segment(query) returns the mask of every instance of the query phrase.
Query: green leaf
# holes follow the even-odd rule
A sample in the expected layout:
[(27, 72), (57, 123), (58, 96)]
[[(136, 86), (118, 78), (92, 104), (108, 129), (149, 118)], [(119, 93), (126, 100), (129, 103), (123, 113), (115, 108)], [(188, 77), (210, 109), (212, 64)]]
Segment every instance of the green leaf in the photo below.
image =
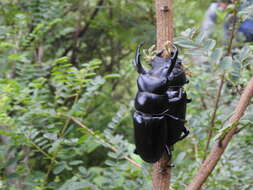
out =
[(82, 164), (84, 162), (81, 160), (73, 160), (75, 161), (71, 161), (69, 164), (69, 165), (73, 165), (73, 166)]
[(107, 75), (103, 78), (106, 79), (111, 79), (120, 78), (122, 76), (119, 74), (111, 74)]
[(85, 175), (89, 174), (88, 173), (87, 169), (82, 166), (78, 167), (78, 169), (79, 170), (81, 174)]
[(57, 64), (62, 63), (66, 63), (70, 60), (69, 59), (68, 57), (60, 57), (62, 58), (58, 58), (55, 62)]
[(215, 47), (216, 43), (216, 41), (211, 39), (207, 39), (209, 40), (204, 41), (203, 47), (204, 45), (204, 50), (208, 51), (213, 49)]
[(9, 179), (18, 178), (20, 178), (20, 175), (17, 173), (12, 173), (6, 177)]
[(21, 60), (22, 56), (18, 54), (12, 54), (8, 56), (8, 60), (13, 61), (17, 61)]
[(48, 139), (52, 140), (56, 140), (57, 138), (57, 133), (45, 133), (43, 136)]
[(203, 56), (205, 53), (206, 52), (202, 49), (190, 49), (186, 51), (186, 54), (191, 55), (199, 56)]
[(113, 167), (117, 165), (118, 164), (111, 160), (107, 160), (106, 159), (105, 164), (111, 167)]
[(223, 50), (220, 48), (216, 48), (212, 53), (210, 57), (210, 60), (212, 64), (218, 64), (220, 61), (223, 54)]
[(17, 47), (15, 45), (7, 42), (0, 42), (0, 48), (12, 48)]
[(198, 47), (197, 43), (196, 45), (192, 40), (186, 38), (180, 37), (174, 39), (174, 44), (178, 45), (179, 46), (184, 48), (193, 49)]
[(186, 152), (181, 152), (181, 154), (180, 152), (176, 158), (175, 163), (181, 163), (185, 157), (186, 156)]
[(63, 165), (60, 165), (56, 167), (53, 169), (53, 173), (56, 175), (60, 174), (65, 168), (65, 164), (61, 164)]
[(233, 70), (232, 69), (232, 64), (233, 60), (231, 56), (225, 56), (221, 61), (219, 67), (224, 70), (229, 71)]
[(244, 47), (243, 47), (241, 51), (236, 56), (238, 60), (238, 61), (242, 63), (243, 62), (252, 55), (251, 51), (252, 52), (250, 47), (248, 46)]

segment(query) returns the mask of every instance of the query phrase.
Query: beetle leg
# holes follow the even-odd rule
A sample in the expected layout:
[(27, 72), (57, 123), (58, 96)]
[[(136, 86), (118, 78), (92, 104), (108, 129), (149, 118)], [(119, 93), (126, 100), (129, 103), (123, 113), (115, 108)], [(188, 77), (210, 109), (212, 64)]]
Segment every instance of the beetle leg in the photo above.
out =
[(134, 64), (136, 68), (138, 73), (143, 74), (147, 73), (146, 72), (141, 63), (141, 58), (140, 60), (141, 55), (140, 53), (140, 49), (143, 45), (144, 43), (142, 42), (138, 47), (136, 51), (135, 59), (134, 60)]
[(186, 81), (181, 84), (182, 85), (170, 86), (170, 88), (182, 88), (182, 86), (189, 83), (189, 80), (186, 80)]
[(183, 98), (181, 97), (177, 97), (169, 99), (170, 104), (171, 103), (174, 103), (179, 101)]
[(187, 103), (189, 103), (193, 100), (192, 99), (188, 99), (187, 97)]
[(169, 102), (172, 103), (177, 102), (181, 100), (182, 100), (183, 96), (182, 93), (183, 95), (183, 89), (181, 88), (180, 87), (178, 97), (170, 98), (169, 97)]
[(189, 130), (187, 128), (183, 127), (183, 133), (185, 134), (178, 139), (181, 140), (188, 136), (189, 134)]
[(170, 114), (165, 113), (167, 114), (164, 115), (168, 116), (177, 121), (184, 122), (184, 123), (188, 121), (185, 121), (187, 120), (181, 119)]

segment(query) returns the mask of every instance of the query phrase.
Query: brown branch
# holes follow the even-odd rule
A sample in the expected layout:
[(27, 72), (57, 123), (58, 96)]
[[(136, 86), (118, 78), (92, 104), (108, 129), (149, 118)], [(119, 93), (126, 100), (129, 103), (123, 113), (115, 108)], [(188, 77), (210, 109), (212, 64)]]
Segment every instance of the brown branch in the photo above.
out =
[(202, 106), (203, 109), (208, 109), (208, 108), (205, 101), (203, 96), (201, 95), (200, 94), (200, 99)]
[[(212, 149), (212, 150), (198, 171), (198, 172), (186, 189), (187, 190), (199, 190), (208, 177), (211, 173), (217, 164), (217, 163), (221, 157), (226, 148), (233, 136), (236, 132), (238, 127), (234, 127), (229, 131), (221, 141), (216, 143)], [(252, 77), (240, 98), (240, 99), (231, 118), (230, 117), (229, 121), (232, 125), (238, 123), (240, 119), (243, 115), (253, 96), (253, 77)]]
[[(221, 141), (217, 143), (213, 146), (212, 150), (208, 156), (203, 162), (198, 172), (192, 181), (186, 189), (187, 190), (199, 190), (208, 177), (211, 173), (217, 164), (217, 163), (225, 150), (232, 137), (235, 133), (236, 133), (237, 129), (236, 127), (230, 130)], [(244, 92), (235, 110), (235, 113), (230, 117), (229, 122), (233, 125), (237, 126), (239, 120), (242, 116), (248, 105), (253, 94), (253, 88), (251, 88), (253, 82), (253, 78), (252, 78), (249, 83)], [(216, 114), (218, 107), (220, 97), (222, 88), (223, 88), (225, 75), (225, 71), (224, 70), (221, 76), (221, 82), (218, 91), (213, 114), (212, 115), (211, 123), (208, 136), (208, 139), (205, 150), (207, 153), (209, 146), (212, 135), (213, 129), (215, 125)], [(227, 52), (227, 56), (231, 56), (232, 47), (234, 38), (235, 38), (236, 29), (236, 25), (237, 7), (235, 7), (233, 11), (233, 23), (232, 27), (231, 36), (229, 40), (228, 48)], [(234, 4), (237, 5), (238, 7), (238, 4)], [(236, 3), (235, 0), (234, 3)]]
[(217, 114), (217, 111), (219, 107), (219, 103), (221, 95), (222, 90), (223, 88), (225, 76), (225, 72), (223, 72), (221, 76), (220, 83), (217, 93), (216, 100), (215, 99), (215, 104), (213, 113), (211, 117), (210, 125), (208, 133), (208, 138), (205, 149), (205, 153), (207, 154), (209, 147), (210, 142), (213, 134), (213, 131), (215, 127), (215, 122)]
[(167, 41), (171, 41), (172, 43), (173, 37), (173, 19), (172, 4), (172, 0), (156, 0), (156, 24), (157, 30), (156, 28), (157, 42), (157, 50), (161, 50), (164, 49), (164, 46)]
[(233, 10), (233, 17), (232, 15), (233, 23), (232, 28), (231, 35), (228, 47), (227, 55), (231, 55), (232, 48), (234, 37), (235, 39), (235, 35), (237, 20), (236, 18), (237, 16), (238, 11), (235, 7)]
[[(94, 10), (91, 14), (90, 17), (82, 29), (79, 30), (74, 32), (74, 36), (75, 38), (79, 38), (83, 36), (88, 30), (90, 26), (90, 25), (95, 18), (97, 16), (100, 9), (100, 5), (101, 7), (104, 3), (104, 0), (99, 0), (97, 4), (95, 9)], [(75, 48), (75, 41), (73, 45), (72, 43), (68, 48), (67, 47), (62, 56), (66, 56), (68, 53), (68, 52), (74, 48)]]
[(102, 6), (104, 2), (104, 0), (100, 0), (97, 4), (95, 9), (91, 15), (88, 21), (83, 28), (84, 29), (81, 29), (77, 37), (80, 37), (84, 35), (88, 29), (91, 23), (97, 15), (100, 9), (100, 6)]
[[(219, 108), (219, 103), (221, 95), (222, 90), (224, 85), (225, 75), (225, 71), (223, 71), (220, 78), (220, 83), (215, 102), (214, 110), (212, 115), (211, 118), (210, 127), (208, 133), (208, 138), (205, 149), (205, 154), (207, 154), (209, 147), (211, 139), (213, 134), (213, 130), (215, 126), (215, 122), (218, 108)], [(237, 19), (236, 21), (237, 14), (237, 10), (235, 7), (233, 10), (233, 22), (232, 26), (231, 35), (229, 41), (227, 53), (228, 56), (232, 54), (231, 53), (233, 45), (233, 41), (235, 37), (236, 27)], [(203, 162), (205, 158), (206, 157), (204, 157)]]
[[(173, 42), (173, 21), (172, 16), (173, 18), (172, 7), (172, 0), (156, 0), (156, 18), (157, 46), (157, 50), (161, 50), (164, 49), (164, 46), (167, 41)], [(153, 185), (153, 190), (168, 190), (170, 189), (171, 167), (167, 167), (171, 164), (171, 160), (166, 153), (164, 153), (161, 159), (153, 165), (152, 181)]]

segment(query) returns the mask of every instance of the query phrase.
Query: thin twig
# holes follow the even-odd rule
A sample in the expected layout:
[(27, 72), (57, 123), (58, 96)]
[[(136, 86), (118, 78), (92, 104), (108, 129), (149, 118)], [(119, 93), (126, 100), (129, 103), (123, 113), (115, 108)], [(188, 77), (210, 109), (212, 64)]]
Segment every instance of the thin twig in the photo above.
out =
[[(68, 127), (71, 120), (72, 119), (68, 118), (67, 119), (61, 131), (60, 132), (59, 139), (61, 139), (64, 135), (65, 132)], [(48, 167), (47, 173), (46, 175), (45, 180), (46, 182), (53, 168), (53, 162), (51, 162)], [(60, 147), (58, 147), (53, 153), (52, 157), (55, 159), (60, 149)], [(73, 105), (75, 105), (77, 102), (79, 98), (79, 96), (81, 89), (79, 89), (79, 93), (77, 93), (77, 95), (75, 97)]]
[[(221, 75), (220, 80), (220, 84), (218, 89), (216, 98), (215, 103), (214, 110), (211, 118), (210, 125), (208, 133), (208, 138), (205, 149), (205, 154), (207, 154), (209, 147), (210, 143), (213, 133), (213, 131), (215, 127), (215, 122), (217, 114), (217, 111), (219, 107), (219, 104), (222, 90), (224, 85), (225, 75), (225, 70), (224, 70)], [(238, 9), (234, 8), (233, 13), (233, 22), (231, 34), (228, 46), (227, 54), (228, 56), (231, 55), (232, 48), (233, 44), (233, 41), (235, 37), (236, 25), (237, 21), (236, 23), (237, 10)], [(204, 157), (203, 161), (204, 161), (205, 157)]]
[(208, 108), (205, 101), (203, 96), (201, 94), (200, 99), (200, 100), (202, 104), (203, 109), (206, 109), (204, 110), (208, 109)]
[(47, 153), (43, 150), (36, 144), (26, 135), (28, 134), (23, 133), (24, 135), (30, 143), (32, 146), (33, 146), (40, 152), (45, 156), (51, 160), (52, 161), (56, 163), (57, 163), (57, 160), (52, 156)]
[[(107, 147), (113, 151), (114, 152), (118, 152), (117, 148), (113, 146), (109, 143), (104, 140), (103, 138), (98, 135), (92, 130), (82, 123), (77, 119), (75, 117), (67, 115), (62, 115), (70, 119), (78, 125), (84, 129), (90, 134), (96, 138), (100, 143), (101, 141), (101, 144)], [(130, 158), (126, 156), (126, 157), (123, 158), (128, 161), (135, 166), (139, 168), (143, 168), (142, 167), (141, 165)]]
[[(81, 31), (76, 31), (72, 34), (76, 35), (77, 38), (79, 38), (85, 35), (89, 28), (92, 22), (98, 14), (98, 13), (100, 9), (100, 5), (101, 7), (104, 3), (104, 0), (99, 0), (97, 3), (96, 7), (90, 16), (89, 20), (86, 23), (82, 29), (79, 30)], [(72, 50), (74, 47), (74, 45), (72, 44), (67, 48), (66, 49), (62, 55), (62, 56), (66, 56), (70, 50)]]
[[(217, 114), (217, 111), (219, 107), (219, 104), (222, 90), (224, 85), (225, 71), (224, 71), (221, 76), (219, 88), (218, 89), (216, 98), (215, 103), (214, 109), (213, 113), (211, 117), (210, 125), (208, 133), (208, 138), (205, 149), (205, 154), (207, 154), (209, 147), (210, 142), (213, 134), (213, 131), (215, 127), (215, 122)], [(206, 157), (204, 157), (203, 162), (205, 158)]]

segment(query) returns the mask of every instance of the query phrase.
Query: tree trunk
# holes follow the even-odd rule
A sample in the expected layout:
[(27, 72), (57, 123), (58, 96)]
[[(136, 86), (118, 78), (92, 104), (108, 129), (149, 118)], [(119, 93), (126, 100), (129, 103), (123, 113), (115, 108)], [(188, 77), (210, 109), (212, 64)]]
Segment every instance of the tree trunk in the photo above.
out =
[[(173, 17), (172, 10), (172, 0), (156, 0), (156, 20), (157, 46), (157, 50), (161, 50), (164, 49), (164, 44), (168, 41), (172, 42), (173, 38), (173, 31), (172, 24), (173, 26), (172, 15)], [(160, 160), (156, 163), (153, 166), (152, 180), (153, 184), (153, 190), (168, 190), (170, 189), (170, 185), (171, 169), (172, 168), (168, 167), (171, 163), (171, 158), (169, 158), (167, 154), (164, 153), (164, 154)]]

